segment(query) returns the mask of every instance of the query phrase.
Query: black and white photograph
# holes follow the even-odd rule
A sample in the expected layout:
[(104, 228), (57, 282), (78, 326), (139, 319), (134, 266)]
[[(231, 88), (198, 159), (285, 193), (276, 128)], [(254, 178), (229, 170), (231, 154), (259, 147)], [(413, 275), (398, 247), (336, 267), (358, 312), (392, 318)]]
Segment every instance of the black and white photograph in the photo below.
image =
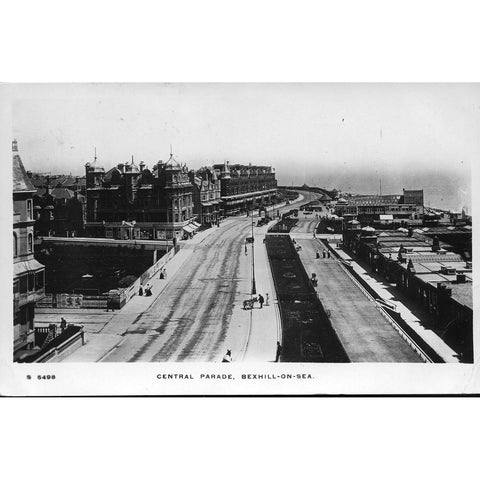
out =
[[(479, 153), (478, 128), (480, 93), (479, 84), (376, 84), (262, 83), (79, 84), (10, 84), (13, 218), (13, 269), (12, 362), (25, 367), (32, 364), (168, 364), (156, 377), (162, 382), (199, 379), (244, 380), (298, 379), (314, 385), (315, 365), (352, 364), (472, 364), (474, 360), (471, 165)], [(221, 365), (218, 373), (194, 364), (235, 364), (235, 377)]]

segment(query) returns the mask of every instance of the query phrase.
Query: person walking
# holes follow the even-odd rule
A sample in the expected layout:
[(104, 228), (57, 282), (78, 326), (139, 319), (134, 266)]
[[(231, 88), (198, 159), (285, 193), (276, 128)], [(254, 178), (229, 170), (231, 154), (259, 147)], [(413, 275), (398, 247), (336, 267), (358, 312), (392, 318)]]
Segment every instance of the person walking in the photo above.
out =
[(247, 254), (247, 244), (245, 244), (245, 250), (244, 251), (246, 256)]
[(66, 320), (62, 317), (61, 316), (61, 321), (60, 326), (62, 334), (66, 329), (67, 325), (67, 324)]
[(325, 260), (326, 256), (326, 252), (324, 248), (322, 254), (323, 252), (323, 257)]
[(269, 304), (269, 295), (270, 294), (266, 293), (266, 299), (265, 306), (268, 306)]
[(143, 296), (143, 285), (141, 284), (139, 288), (138, 296), (139, 294), (139, 296)]
[(232, 350), (227, 349), (227, 351), (222, 360), (222, 363), (230, 363), (232, 362), (231, 351)]
[(260, 308), (263, 308), (264, 298), (261, 294), (259, 294), (258, 299), (260, 306)]
[(316, 258), (319, 259), (320, 257), (320, 253), (318, 249), (316, 251)]
[(282, 347), (280, 343), (280, 342), (277, 341), (276, 357), (275, 362), (278, 362), (282, 353)]
[(329, 250), (327, 252), (327, 257), (330, 258), (331, 256), (331, 254)]

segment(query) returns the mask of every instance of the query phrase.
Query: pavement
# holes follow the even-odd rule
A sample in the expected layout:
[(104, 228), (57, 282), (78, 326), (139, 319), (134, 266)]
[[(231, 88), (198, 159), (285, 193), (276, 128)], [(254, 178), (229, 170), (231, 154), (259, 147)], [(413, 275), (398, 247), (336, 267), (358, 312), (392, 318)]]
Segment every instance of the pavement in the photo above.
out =
[[(159, 280), (158, 274), (150, 280), (153, 295), (149, 297), (135, 295), (121, 310), (110, 312), (87, 309), (38, 309), (36, 319), (37, 324), (60, 323), (62, 317), (70, 323), (85, 325), (87, 343), (62, 361), (73, 362), (124, 361), (119, 353), (128, 347), (127, 342), (131, 342), (140, 335), (124, 335), (128, 333), (147, 333), (137, 326), (136, 321), (152, 308), (169, 284), (175, 282), (178, 272), (188, 270), (188, 262), (193, 262), (192, 256), (198, 248), (207, 248), (211, 238), (216, 239), (215, 234), (241, 221), (246, 225), (246, 218), (233, 217), (223, 220), (219, 228), (215, 227), (198, 232), (192, 239), (180, 242), (180, 251), (164, 266), (167, 273), (166, 279)], [(263, 240), (268, 229), (272, 222), (264, 227), (253, 226), (255, 263), (256, 290), (266, 298), (268, 293), (269, 301), (261, 310), (256, 303), (253, 310), (245, 310), (236, 304), (228, 321), (228, 328), (222, 340), (223, 346), (213, 358), (208, 356), (208, 361), (220, 361), (227, 348), (232, 350), (233, 361), (258, 362), (274, 361), (276, 352), (276, 342), (281, 340), (280, 316), (275, 296), (275, 291)], [(192, 360), (203, 361), (203, 357), (195, 356), (192, 348), (192, 354), (184, 353), (190, 351), (187, 344), (183, 346), (179, 344), (176, 348), (177, 354), (169, 357), (169, 361)], [(275, 210), (287, 210), (304, 199), (301, 195), (297, 200), (286, 206), (282, 204), (275, 206)], [(251, 251), (249, 246), (247, 257), (240, 260), (250, 267)], [(198, 338), (198, 342), (203, 342), (212, 333), (209, 331)], [(242, 292), (246, 289), (246, 282), (241, 283)], [(168, 341), (169, 330), (162, 337)], [(152, 336), (148, 335), (148, 344), (152, 343)], [(145, 353), (146, 343), (140, 350)], [(248, 280), (247, 288), (250, 292), (250, 284)], [(154, 332), (156, 340), (159, 334)], [(147, 313), (145, 321), (149, 322)]]
[(362, 264), (354, 258), (346, 251), (337, 247), (336, 251), (342, 258), (350, 263), (355, 271), (379, 294), (382, 299), (386, 300), (395, 305), (397, 311), (408, 324), (417, 333), (448, 363), (460, 363), (456, 352), (449, 347), (437, 334), (423, 325), (426, 314), (421, 308), (394, 286), (384, 281), (380, 276), (373, 273), (366, 264)]

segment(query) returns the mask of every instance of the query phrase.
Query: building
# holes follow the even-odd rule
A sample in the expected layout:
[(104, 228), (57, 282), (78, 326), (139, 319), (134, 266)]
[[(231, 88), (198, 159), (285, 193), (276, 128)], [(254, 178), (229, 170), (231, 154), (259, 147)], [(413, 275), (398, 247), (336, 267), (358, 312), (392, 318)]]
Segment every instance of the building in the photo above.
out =
[(473, 362), (473, 308), (472, 263), (454, 251), (454, 247), (440, 241), (438, 237), (429, 238), (423, 234), (416, 233), (414, 229), (383, 230), (379, 231), (371, 227), (362, 227), (356, 220), (348, 222), (343, 233), (344, 246), (370, 265), (372, 270), (382, 275), (388, 283), (392, 283), (425, 311), (428, 326), (437, 332), (452, 349), (456, 351), (464, 362)]
[(277, 184), (273, 167), (234, 164), (230, 166), (227, 161), (223, 164), (215, 164), (214, 168), (221, 182), (222, 215), (227, 216), (235, 215), (255, 208), (274, 204), (277, 192)]
[(45, 272), (44, 266), (34, 259), (34, 218), (33, 199), (36, 189), (27, 175), (18, 152), (17, 140), (13, 140), (12, 144), (13, 162), (13, 259), (14, 265), (13, 288), (14, 310), (14, 359), (20, 358), (23, 351), (33, 348), (35, 343), (34, 318), (35, 303), (45, 296), (44, 279)]
[(221, 183), (214, 168), (205, 167), (196, 171), (190, 170), (189, 177), (193, 187), (193, 195), (194, 213), (200, 224), (210, 226), (217, 224), (221, 216)]
[(424, 213), (423, 196), (423, 190), (409, 190), (403, 189), (403, 195), (372, 195), (352, 196), (347, 199), (343, 198), (338, 199), (335, 209), (335, 214), (343, 218), (347, 221), (354, 219), (358, 220), (362, 225), (375, 224), (407, 224), (422, 223)]
[(159, 161), (150, 171), (142, 161), (137, 167), (133, 159), (128, 163), (120, 163), (106, 172), (99, 164), (95, 155), (94, 162), (86, 164), (86, 180), (87, 214), (86, 230), (89, 236), (104, 237), (118, 239), (181, 239), (186, 232), (199, 227), (193, 223), (195, 219), (192, 195), (193, 187), (189, 179), (186, 165), (180, 165), (171, 154), (167, 162)]
[(60, 181), (52, 188), (49, 177), (46, 177), (45, 182), (42, 186), (38, 186), (34, 198), (35, 236), (82, 236), (84, 232), (86, 201), (85, 196), (81, 193), (81, 186), (79, 181), (73, 183), (70, 188), (63, 186)]

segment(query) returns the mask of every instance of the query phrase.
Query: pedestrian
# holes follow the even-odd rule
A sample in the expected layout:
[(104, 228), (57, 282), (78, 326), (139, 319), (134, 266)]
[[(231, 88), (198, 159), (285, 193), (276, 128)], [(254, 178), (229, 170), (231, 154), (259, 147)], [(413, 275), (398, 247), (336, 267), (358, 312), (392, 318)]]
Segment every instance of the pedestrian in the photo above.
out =
[(143, 296), (143, 286), (144, 285), (140, 284), (138, 295), (141, 296)]
[(269, 295), (270, 294), (266, 293), (266, 299), (265, 306), (268, 306), (269, 304)]
[(258, 299), (260, 306), (260, 308), (263, 308), (264, 298), (261, 294), (259, 294)]
[(330, 258), (331, 256), (329, 249), (327, 252), (327, 257)]
[(316, 234), (314, 230), (313, 235), (314, 240), (316, 238)]
[(323, 252), (323, 258), (326, 258), (326, 252), (324, 248), (322, 254)]
[(152, 295), (151, 290), (152, 287), (151, 286), (148, 282), (147, 285), (145, 287), (145, 296), (150, 296)]
[(320, 253), (318, 249), (316, 251), (316, 258), (319, 259), (320, 257)]
[(231, 351), (232, 350), (227, 349), (227, 351), (222, 360), (222, 363), (230, 363), (232, 362)]
[(60, 326), (62, 333), (66, 330), (67, 324), (66, 320), (62, 317), (61, 320)]
[(164, 279), (164, 270), (163, 267), (160, 271), (159, 279)]
[(247, 246), (245, 243), (245, 247), (244, 252), (246, 256), (247, 254)]
[(280, 343), (280, 342), (277, 341), (276, 357), (275, 362), (278, 362), (282, 353), (282, 347)]

